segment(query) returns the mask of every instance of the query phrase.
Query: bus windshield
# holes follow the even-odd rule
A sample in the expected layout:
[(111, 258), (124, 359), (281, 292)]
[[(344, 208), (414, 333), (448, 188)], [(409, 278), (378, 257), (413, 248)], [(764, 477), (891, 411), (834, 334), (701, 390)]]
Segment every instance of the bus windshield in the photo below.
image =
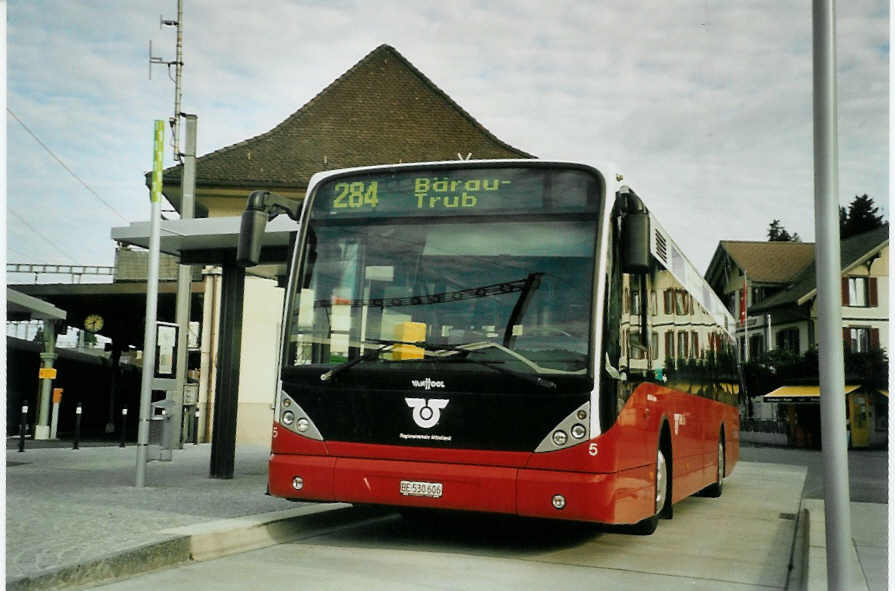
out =
[[(414, 206), (407, 216), (384, 203), (388, 188), (384, 182), (377, 187), (379, 209), (334, 219), (325, 196), (316, 204), (307, 229), (301, 267), (289, 312), (285, 366), (338, 365), (383, 349), (375, 358), (381, 366), (437, 358), (447, 360), (461, 358), (498, 364), (507, 370), (540, 374), (585, 374), (589, 360), (595, 241), (598, 217), (595, 203), (576, 215), (564, 210), (553, 214), (530, 200), (520, 212), (518, 199), (509, 213), (500, 204), (464, 215), (447, 215), (441, 211), (421, 216)], [(539, 187), (545, 186), (542, 172), (533, 175)], [(580, 203), (597, 201), (591, 196), (582, 197)], [(511, 178), (520, 187), (524, 175)]]

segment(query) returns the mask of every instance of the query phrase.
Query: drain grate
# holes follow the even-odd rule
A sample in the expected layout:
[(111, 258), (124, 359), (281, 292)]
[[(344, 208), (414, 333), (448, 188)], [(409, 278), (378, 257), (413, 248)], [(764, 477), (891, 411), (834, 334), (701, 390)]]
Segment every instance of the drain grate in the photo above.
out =
[(779, 516), (780, 519), (788, 520), (792, 520), (792, 521), (796, 520), (796, 514), (792, 513), (780, 513)]

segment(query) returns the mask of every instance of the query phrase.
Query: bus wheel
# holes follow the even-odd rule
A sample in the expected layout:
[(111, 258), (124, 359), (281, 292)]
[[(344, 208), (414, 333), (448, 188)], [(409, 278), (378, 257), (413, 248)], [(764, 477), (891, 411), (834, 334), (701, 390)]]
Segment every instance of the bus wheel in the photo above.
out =
[(668, 500), (667, 495), (669, 489), (668, 482), (668, 466), (662, 449), (658, 449), (657, 454), (655, 477), (655, 512), (652, 516), (637, 523), (632, 526), (632, 533), (639, 535), (650, 535), (656, 530), (660, 515), (663, 511)]
[(704, 489), (705, 495), (707, 497), (716, 498), (721, 496), (723, 491), (723, 481), (725, 469), (725, 452), (723, 440), (719, 440), (718, 445), (718, 456), (716, 478), (715, 482)]

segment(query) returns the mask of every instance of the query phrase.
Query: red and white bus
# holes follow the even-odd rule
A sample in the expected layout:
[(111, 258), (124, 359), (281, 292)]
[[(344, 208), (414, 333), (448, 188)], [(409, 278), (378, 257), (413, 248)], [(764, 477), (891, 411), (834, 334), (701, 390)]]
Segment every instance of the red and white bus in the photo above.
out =
[[(632, 530), (651, 534), (660, 516), (671, 517), (672, 504), (699, 491), (716, 497), (739, 456), (737, 401), (741, 385), (731, 315), (638, 197), (612, 168), (531, 159), (404, 164), (329, 171), (313, 175), (301, 209), (287, 295), (269, 468), (269, 493), (290, 499), (477, 511), (635, 526)], [(260, 230), (281, 202), (269, 193), (255, 193), (243, 217), (242, 263), (256, 263)]]

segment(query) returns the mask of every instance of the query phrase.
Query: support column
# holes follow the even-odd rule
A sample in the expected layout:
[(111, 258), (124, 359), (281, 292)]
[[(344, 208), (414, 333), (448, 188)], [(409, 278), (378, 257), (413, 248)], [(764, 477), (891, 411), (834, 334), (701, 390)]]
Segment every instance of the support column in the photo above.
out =
[[(33, 437), (37, 440), (47, 440), (50, 436), (50, 429), (49, 420), (52, 384), (52, 380), (45, 378), (40, 380), (41, 384), (39, 406), (38, 418)], [(40, 355), (42, 368), (47, 369), (51, 369), (57, 356), (55, 352), (55, 342), (56, 338), (55, 325), (54, 320), (44, 320), (44, 351)]]
[(201, 323), (202, 328), (200, 366), (200, 382), (198, 406), (200, 414), (198, 432), (200, 436), (199, 441), (204, 442), (211, 440), (212, 432), (210, 420), (212, 412), (216, 379), (218, 336), (220, 320), (220, 280), (221, 268), (213, 266), (205, 266), (203, 270), (204, 284), (203, 311)]
[[(183, 449), (182, 432), (182, 415), (184, 387), (187, 381), (188, 365), (188, 343), (189, 325), (192, 300), (192, 265), (179, 264), (176, 300), (176, 322), (179, 328), (178, 335), (175, 379), (177, 383), (173, 394), (174, 410), (172, 417), (172, 434), (171, 449)], [(181, 202), (181, 219), (193, 219), (195, 207), (196, 124), (197, 120), (195, 115), (183, 114), (186, 120), (185, 149), (183, 155), (182, 195)], [(182, 114), (176, 113), (177, 118)]]
[(244, 293), (245, 271), (233, 262), (223, 265), (222, 285), (221, 326), (219, 336), (219, 366), (215, 390), (214, 420), (210, 467), (210, 477), (214, 478), (229, 479), (233, 477), (234, 468), (240, 362)]
[(110, 434), (115, 432), (115, 425), (117, 417), (116, 405), (120, 376), (120, 359), (122, 351), (118, 344), (120, 340), (117, 336), (112, 343), (112, 348), (110, 360), (111, 362), (111, 381), (109, 391), (109, 401), (107, 421), (105, 428), (105, 433)]

